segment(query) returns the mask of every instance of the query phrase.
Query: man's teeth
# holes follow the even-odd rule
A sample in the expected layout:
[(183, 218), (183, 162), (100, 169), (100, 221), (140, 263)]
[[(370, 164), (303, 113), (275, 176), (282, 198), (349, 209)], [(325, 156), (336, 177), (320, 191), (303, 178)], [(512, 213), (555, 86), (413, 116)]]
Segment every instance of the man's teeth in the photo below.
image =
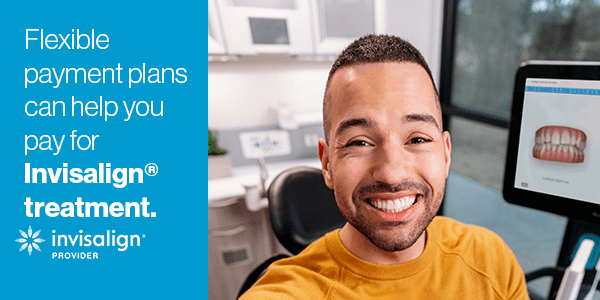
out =
[(370, 201), (373, 206), (381, 210), (389, 213), (393, 213), (400, 212), (408, 208), (413, 205), (416, 201), (416, 195), (408, 196), (401, 198), (393, 200), (375, 200), (371, 199)]

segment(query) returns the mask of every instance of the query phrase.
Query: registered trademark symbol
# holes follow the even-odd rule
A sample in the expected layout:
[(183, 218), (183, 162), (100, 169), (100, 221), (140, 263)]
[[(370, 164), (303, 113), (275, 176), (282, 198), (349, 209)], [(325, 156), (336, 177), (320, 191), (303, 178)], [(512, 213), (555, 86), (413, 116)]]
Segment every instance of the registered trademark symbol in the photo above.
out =
[(143, 233), (142, 238), (145, 238), (147, 236), (144, 234)]
[(149, 176), (154, 176), (158, 173), (158, 169), (157, 165), (153, 163), (150, 163), (146, 165), (144, 171), (145, 169), (145, 173)]

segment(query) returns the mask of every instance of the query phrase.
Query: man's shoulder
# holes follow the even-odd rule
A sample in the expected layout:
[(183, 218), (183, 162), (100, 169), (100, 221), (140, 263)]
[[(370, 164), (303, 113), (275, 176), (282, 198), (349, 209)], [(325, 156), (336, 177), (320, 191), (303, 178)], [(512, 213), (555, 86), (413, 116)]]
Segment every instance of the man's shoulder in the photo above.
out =
[(327, 247), (327, 240), (338, 234), (337, 230), (327, 234), (309, 245), (309, 246), (296, 256), (279, 260), (270, 265), (266, 274), (241, 298), (243, 299), (320, 299), (324, 298), (332, 284), (336, 283), (340, 274), (338, 265)]
[(441, 255), (459, 259), (464, 265), (480, 274), (494, 281), (498, 281), (509, 273), (519, 271), (522, 273), (514, 255), (506, 243), (495, 233), (489, 229), (474, 225), (468, 225), (452, 219), (443, 217), (436, 217), (430, 226), (431, 234), (435, 234), (435, 238), (440, 249)]
[(491, 244), (496, 244), (505, 245), (505, 244), (501, 237), (489, 229), (475, 225), (469, 225), (447, 217), (436, 216), (428, 228), (428, 231), (436, 236), (436, 239), (444, 249), (449, 250), (457, 248), (457, 250), (464, 250), (463, 247), (467, 246), (471, 246), (475, 244), (481, 244), (489, 246)]
[(309, 269), (315, 271), (319, 271), (324, 268), (331, 266), (335, 261), (327, 246), (327, 241), (338, 235), (339, 230), (335, 230), (328, 233), (322, 237), (316, 240), (306, 247), (305, 249), (295, 256), (278, 261), (273, 264), (275, 266), (291, 266)]

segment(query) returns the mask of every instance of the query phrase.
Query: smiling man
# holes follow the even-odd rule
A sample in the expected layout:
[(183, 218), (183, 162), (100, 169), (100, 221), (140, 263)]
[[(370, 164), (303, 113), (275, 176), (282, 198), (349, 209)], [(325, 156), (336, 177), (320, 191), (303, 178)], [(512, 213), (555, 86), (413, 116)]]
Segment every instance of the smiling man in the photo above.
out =
[(448, 218), (435, 217), (442, 201), (450, 164), (451, 144), (449, 132), (443, 132), (441, 109), (431, 72), (420, 52), (406, 41), (393, 36), (370, 35), (358, 39), (342, 52), (330, 71), (323, 104), (325, 139), (320, 139), (319, 152), (326, 184), (334, 190), (338, 207), (347, 221), (345, 226), (316, 241), (295, 257), (274, 263), (264, 277), (241, 298), (244, 299), (513, 299), (529, 299), (523, 273), (512, 252), (499, 237), (487, 229), (466, 225)]

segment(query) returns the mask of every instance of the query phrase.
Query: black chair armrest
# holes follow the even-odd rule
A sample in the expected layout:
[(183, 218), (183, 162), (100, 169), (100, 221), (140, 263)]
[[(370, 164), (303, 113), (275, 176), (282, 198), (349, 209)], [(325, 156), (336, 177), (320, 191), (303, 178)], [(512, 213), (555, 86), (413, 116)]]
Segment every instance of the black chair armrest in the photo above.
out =
[[(564, 275), (565, 269), (562, 267), (547, 267), (535, 270), (526, 274), (525, 275), (526, 282), (530, 282), (537, 279), (548, 276), (552, 277), (553, 280), (561, 280)], [(546, 300), (542, 298), (530, 293), (530, 300)]]
[(246, 292), (255, 282), (263, 276), (267, 268), (274, 262), (281, 259), (286, 258), (291, 256), (283, 254), (278, 255), (274, 256), (264, 262), (253, 270), (248, 276), (244, 282), (238, 294), (237, 298), (240, 298), (242, 294)]
[(565, 269), (561, 267), (547, 267), (541, 269), (535, 270), (525, 275), (526, 281), (527, 282), (528, 282), (541, 278), (541, 277), (550, 276), (554, 279), (557, 280), (561, 279), (564, 274)]

